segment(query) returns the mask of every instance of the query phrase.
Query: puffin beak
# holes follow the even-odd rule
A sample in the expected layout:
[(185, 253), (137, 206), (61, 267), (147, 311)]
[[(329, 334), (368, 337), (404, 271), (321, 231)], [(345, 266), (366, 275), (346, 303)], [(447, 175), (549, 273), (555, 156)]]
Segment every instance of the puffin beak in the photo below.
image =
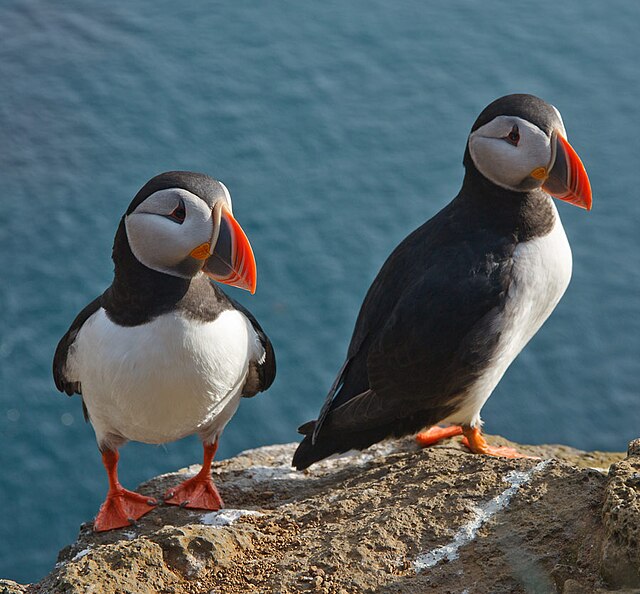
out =
[(568, 142), (557, 130), (553, 136), (553, 140), (555, 151), (555, 159), (545, 181), (542, 185), (542, 189), (549, 194), (559, 199), (589, 210), (592, 206), (592, 195), (590, 183), (585, 169), (578, 155)]
[(224, 204), (218, 203), (214, 208), (213, 214), (214, 224), (214, 231), (211, 243), (213, 247), (204, 264), (202, 271), (211, 278), (219, 282), (247, 290), (254, 294), (256, 290), (257, 278), (257, 270), (252, 248), (246, 235), (241, 227)]

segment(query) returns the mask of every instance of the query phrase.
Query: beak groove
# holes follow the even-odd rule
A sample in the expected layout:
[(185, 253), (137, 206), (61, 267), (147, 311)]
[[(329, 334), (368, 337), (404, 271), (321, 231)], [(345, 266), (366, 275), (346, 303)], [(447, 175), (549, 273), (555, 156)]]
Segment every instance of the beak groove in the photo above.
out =
[(256, 290), (257, 280), (257, 269), (254, 254), (248, 239), (242, 228), (225, 206), (221, 204), (219, 214), (214, 212), (215, 218), (220, 221), (212, 239), (213, 249), (202, 270), (211, 278), (219, 282), (247, 290), (254, 294)]
[(555, 158), (547, 179), (542, 186), (544, 191), (557, 198), (587, 210), (591, 210), (592, 204), (592, 193), (590, 183), (585, 168), (576, 152), (569, 143), (560, 133), (555, 132)]

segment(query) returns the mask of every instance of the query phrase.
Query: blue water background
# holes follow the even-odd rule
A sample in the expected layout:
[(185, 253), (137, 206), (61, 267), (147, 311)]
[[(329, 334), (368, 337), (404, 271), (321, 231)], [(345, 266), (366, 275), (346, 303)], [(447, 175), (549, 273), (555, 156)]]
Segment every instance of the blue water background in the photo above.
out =
[[(238, 2), (131, 0), (127, 2), (3, 0), (0, 15), (0, 576), (26, 582), (38, 580), (53, 567), (58, 549), (74, 540), (79, 524), (93, 517), (106, 492), (106, 479), (90, 426), (84, 423), (79, 399), (59, 395), (52, 384), (50, 365), (55, 345), (77, 312), (108, 285), (112, 275), (111, 244), (119, 218), (137, 189), (151, 176), (169, 168), (204, 171), (224, 181), (234, 198), (234, 210), (258, 254), (259, 284), (256, 296), (231, 291), (256, 314), (274, 342), (279, 366), (277, 382), (268, 393), (244, 402), (221, 440), (220, 458), (263, 444), (296, 441), (296, 426), (314, 417), (342, 360), (363, 295), (390, 250), (409, 232), (444, 206), (457, 193), (463, 174), (461, 163), (467, 132), (480, 110), (493, 99), (509, 92), (531, 92), (560, 108), (572, 143), (587, 166), (595, 195), (591, 214), (564, 204), (558, 206), (573, 249), (574, 273), (571, 286), (553, 316), (510, 369), (483, 411), (487, 431), (528, 443), (559, 442), (586, 449), (621, 450), (640, 433), (639, 382), (640, 328), (639, 65), (639, 3), (454, 1)], [(161, 447), (131, 444), (122, 449), (121, 478), (129, 488), (159, 473), (200, 461), (201, 449), (195, 437)]]

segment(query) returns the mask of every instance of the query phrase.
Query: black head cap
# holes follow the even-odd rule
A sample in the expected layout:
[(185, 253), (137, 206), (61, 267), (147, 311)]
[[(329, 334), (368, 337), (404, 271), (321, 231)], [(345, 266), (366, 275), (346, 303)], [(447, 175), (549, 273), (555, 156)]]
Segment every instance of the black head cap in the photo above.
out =
[(183, 279), (166, 275), (150, 269), (140, 264), (131, 251), (125, 228), (125, 217), (131, 214), (144, 200), (157, 191), (172, 188), (179, 188), (189, 191), (202, 199), (211, 207), (220, 199), (227, 199), (228, 195), (224, 187), (220, 182), (205, 174), (186, 171), (168, 171), (160, 174), (152, 178), (138, 191), (121, 219), (115, 237), (112, 252), (112, 258), (115, 264), (116, 280), (113, 282), (122, 281), (129, 285), (146, 285), (150, 287), (176, 285), (184, 284)]
[(560, 124), (560, 119), (557, 111), (554, 107), (543, 100), (535, 96), (527, 94), (510, 94), (497, 99), (491, 103), (480, 113), (473, 126), (471, 132), (475, 131), (495, 118), (502, 115), (519, 117), (532, 123), (548, 134), (551, 134), (552, 130)]
[[(533, 95), (527, 94), (510, 94), (497, 99), (484, 108), (471, 128), (471, 133), (499, 116), (516, 116), (528, 121), (537, 126), (549, 136), (555, 128), (563, 125), (558, 111), (552, 105)], [(480, 175), (471, 158), (467, 141), (463, 161), (466, 171)]]
[(209, 176), (201, 173), (186, 171), (168, 171), (160, 174), (150, 179), (138, 192), (130, 204), (125, 214), (129, 215), (148, 197), (152, 194), (163, 189), (174, 188), (182, 188), (194, 194), (202, 199), (212, 208), (215, 202), (226, 197), (224, 186), (220, 182)]

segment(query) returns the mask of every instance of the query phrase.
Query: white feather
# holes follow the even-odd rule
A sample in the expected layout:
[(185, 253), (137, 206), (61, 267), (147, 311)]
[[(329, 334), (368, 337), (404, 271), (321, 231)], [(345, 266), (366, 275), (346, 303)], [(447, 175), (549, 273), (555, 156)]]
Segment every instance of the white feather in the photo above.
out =
[[(133, 212), (125, 217), (125, 226), (129, 245), (136, 259), (149, 268), (174, 276), (188, 278), (193, 275), (181, 273), (176, 269), (180, 263), (187, 258), (193, 249), (206, 242), (211, 241), (213, 230), (212, 210), (205, 201), (194, 194), (182, 188), (167, 188), (156, 192), (147, 197)], [(179, 205), (181, 199), (185, 208), (185, 220), (181, 225), (165, 217)]]
[[(499, 186), (513, 190), (518, 190), (520, 185), (529, 177), (532, 171), (540, 167), (548, 168), (552, 158), (552, 151), (550, 138), (539, 128), (530, 122), (515, 116), (498, 116), (472, 133), (469, 138), (469, 150), (473, 161), (479, 171), (488, 179)], [(505, 140), (514, 124), (518, 126), (520, 139), (516, 147)], [(534, 178), (531, 183), (540, 183)]]
[(539, 329), (555, 308), (568, 286), (572, 271), (572, 257), (569, 244), (555, 206), (549, 199), (554, 210), (555, 225), (549, 234), (519, 244), (514, 251), (513, 280), (508, 291), (506, 306), (502, 314), (495, 317), (494, 324), (500, 327), (501, 336), (495, 355), (485, 373), (461, 398), (459, 409), (444, 421), (475, 426), (481, 426), (480, 410), (511, 363)]
[(102, 307), (81, 328), (69, 357), (66, 372), (70, 379), (81, 381), (83, 396), (99, 445), (117, 446), (128, 439), (148, 443), (165, 443), (197, 432), (204, 439), (212, 439), (218, 436), (237, 408), (251, 359), (262, 357), (261, 345), (251, 324), (243, 314), (235, 310), (225, 311), (213, 322), (198, 322), (187, 318), (176, 312), (165, 314), (146, 324), (133, 327), (122, 327), (112, 322)]

